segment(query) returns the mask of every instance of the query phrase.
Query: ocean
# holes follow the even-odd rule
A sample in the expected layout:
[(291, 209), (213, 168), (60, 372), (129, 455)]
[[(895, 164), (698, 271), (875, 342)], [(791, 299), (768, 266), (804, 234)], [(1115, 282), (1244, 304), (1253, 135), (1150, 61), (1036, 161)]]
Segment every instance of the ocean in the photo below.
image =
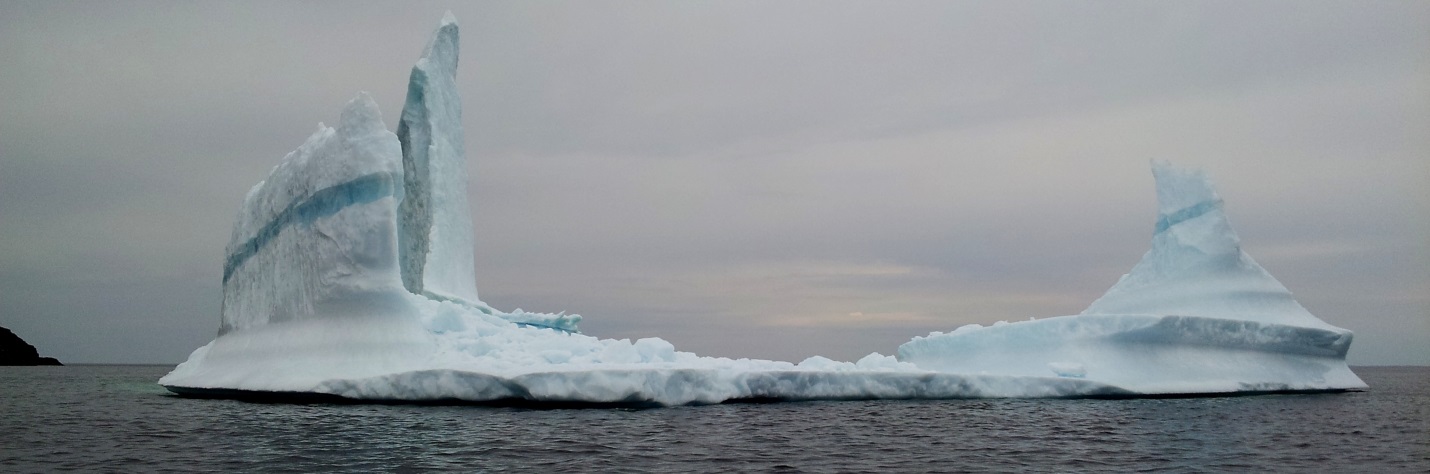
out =
[(967, 400), (806, 402), (636, 409), (542, 409), (472, 406), (328, 404), (277, 404), (179, 398), (154, 384), (171, 366), (0, 367), (0, 472), (80, 471), (222, 471), (285, 472), (349, 471), (576, 472), (956, 472), (960, 471), (1357, 472), (1430, 472), (1430, 367), (1355, 367), (1372, 390), (1359, 393), (1130, 400)]

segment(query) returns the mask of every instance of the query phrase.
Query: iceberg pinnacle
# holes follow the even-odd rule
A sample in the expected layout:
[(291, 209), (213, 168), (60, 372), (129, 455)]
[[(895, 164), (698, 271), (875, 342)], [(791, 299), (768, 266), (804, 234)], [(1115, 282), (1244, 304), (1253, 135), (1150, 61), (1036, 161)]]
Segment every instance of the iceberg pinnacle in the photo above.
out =
[(411, 71), (406, 101), (397, 129), (397, 136), (401, 144), (405, 194), (399, 210), (399, 250), (402, 283), (410, 292), (437, 298), (454, 300), (482, 307), (476, 288), (473, 245), (474, 230), (467, 198), (468, 174), (464, 150), (461, 103), (455, 83), (459, 50), (459, 33), (455, 18), (448, 12)]

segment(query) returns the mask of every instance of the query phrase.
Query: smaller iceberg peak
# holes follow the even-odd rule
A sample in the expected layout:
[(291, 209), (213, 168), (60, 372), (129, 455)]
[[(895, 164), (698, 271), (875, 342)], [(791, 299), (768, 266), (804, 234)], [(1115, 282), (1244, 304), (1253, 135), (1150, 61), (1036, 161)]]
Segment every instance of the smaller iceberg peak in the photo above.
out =
[(1159, 212), (1151, 248), (1137, 265), (1081, 314), (1134, 314), (1196, 316), (1320, 328), (1331, 327), (1305, 310), (1285, 287), (1242, 250), (1239, 238), (1231, 226), (1223, 210), (1223, 202), (1216, 192), (1209, 176), (1203, 170), (1179, 168), (1165, 162), (1154, 161), (1152, 166), (1157, 188)]
[(1165, 161), (1157, 160), (1152, 162), (1152, 169), (1156, 184), (1156, 189), (1159, 207), (1159, 217), (1165, 218), (1191, 208), (1202, 206), (1212, 203), (1219, 207), (1222, 201), (1216, 192), (1210, 177), (1204, 170), (1192, 168), (1180, 168)]
[[(1207, 215), (1222, 215), (1223, 201), (1216, 193), (1210, 178), (1203, 170), (1178, 168), (1166, 162), (1153, 162), (1153, 172), (1157, 186), (1159, 213), (1158, 219), (1154, 233), (1159, 234), (1178, 224)], [(1229, 234), (1229, 242), (1239, 245), (1239, 239), (1232, 232), (1219, 232), (1224, 235)]]
[(382, 118), (381, 112), (377, 104), (368, 92), (362, 91), (347, 103), (340, 115), (339, 129), (347, 131), (372, 133), (376, 134), (380, 132), (386, 131), (386, 126)]
[(1220, 256), (1225, 259), (1236, 259), (1240, 253), (1240, 239), (1230, 226), (1223, 209), (1223, 201), (1216, 192), (1210, 176), (1203, 170), (1177, 167), (1167, 162), (1153, 162), (1152, 167), (1157, 190), (1159, 214), (1154, 233), (1154, 249), (1159, 248), (1158, 239), (1162, 239), (1161, 248), (1179, 248), (1209, 257)]

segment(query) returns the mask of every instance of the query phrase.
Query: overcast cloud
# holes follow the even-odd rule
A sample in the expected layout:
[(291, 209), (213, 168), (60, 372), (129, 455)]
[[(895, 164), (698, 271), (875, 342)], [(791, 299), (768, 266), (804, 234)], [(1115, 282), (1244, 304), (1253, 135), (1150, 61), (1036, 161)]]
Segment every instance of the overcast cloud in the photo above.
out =
[(604, 338), (661, 337), (702, 355), (800, 360), (815, 354), (849, 360), (877, 350), (888, 355), (910, 337), (967, 324), (1077, 314), (1146, 252), (1156, 214), (1149, 160), (1204, 167), (1214, 176), (1245, 249), (1323, 320), (1356, 332), (1352, 364), (1430, 364), (1430, 47), (1430, 2), (1401, 2), (403, 2), (0, 2), (0, 323), (64, 362), (179, 362), (218, 331), (222, 253), (244, 192), (359, 91), (371, 91), (395, 128), (411, 66), (446, 9), (462, 24), (461, 86), (477, 240), (478, 286), (484, 300), (500, 309), (580, 312), (584, 332)]

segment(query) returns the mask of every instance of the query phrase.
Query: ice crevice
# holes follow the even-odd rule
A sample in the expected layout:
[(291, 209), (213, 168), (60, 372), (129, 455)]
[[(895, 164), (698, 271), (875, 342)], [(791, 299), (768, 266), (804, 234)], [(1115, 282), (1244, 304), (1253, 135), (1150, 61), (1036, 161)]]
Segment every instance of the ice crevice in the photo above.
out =
[(460, 38), (455, 17), (446, 14), (410, 73), (406, 101), (395, 132), (389, 131), (373, 99), (362, 92), (343, 108), (337, 127), (322, 126), (244, 197), (223, 262), (223, 299), (218, 336), (158, 381), (178, 395), (269, 398), (293, 395), (335, 397), (354, 400), (628, 404), (650, 406), (718, 403), (735, 400), (827, 400), (1014, 397), (1120, 397), (1365, 389), (1365, 385), (1345, 364), (1353, 333), (1324, 322), (1303, 308), (1286, 288), (1245, 253), (1207, 174), (1154, 162), (1158, 207), (1151, 246), (1140, 261), (1080, 314), (993, 325), (972, 325), (912, 338), (891, 356), (874, 353), (849, 363), (816, 356), (800, 362), (705, 357), (679, 350), (662, 338), (602, 339), (579, 333), (580, 315), (498, 310), (478, 299), (473, 242), (483, 223), (472, 219), (467, 196), (468, 175), (456, 78)]

